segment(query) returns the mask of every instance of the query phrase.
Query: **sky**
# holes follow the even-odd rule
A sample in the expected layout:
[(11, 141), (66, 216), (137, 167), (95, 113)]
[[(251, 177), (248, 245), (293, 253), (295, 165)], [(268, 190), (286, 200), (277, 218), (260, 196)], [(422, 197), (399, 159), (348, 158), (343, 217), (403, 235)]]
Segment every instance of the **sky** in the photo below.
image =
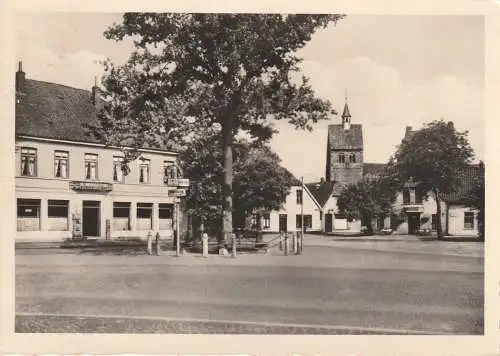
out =
[[(353, 123), (363, 125), (364, 147), (364, 162), (384, 164), (395, 151), (408, 125), (418, 130), (426, 122), (442, 119), (454, 122), (458, 131), (469, 131), (469, 140), (478, 159), (484, 159), (485, 151), (484, 142), (484, 18), (479, 16), (356, 15), (349, 15), (338, 23), (315, 33), (310, 41), (298, 54), (304, 60), (300, 67), (319, 97), (330, 100), (339, 114), (316, 124), (312, 132), (297, 131), (284, 121), (275, 127), (280, 131), (271, 140), (271, 148), (282, 158), (282, 164), (298, 177), (303, 176), (306, 182), (318, 180), (325, 175), (327, 125), (340, 123), (346, 95)], [(16, 58), (22, 61), (27, 78), (52, 82), (90, 90), (95, 78), (103, 75), (103, 68), (99, 61), (109, 58), (117, 63), (125, 62), (133, 48), (131, 43), (106, 40), (102, 32), (111, 25), (121, 21), (121, 14), (81, 13), (25, 13), (16, 18)]]

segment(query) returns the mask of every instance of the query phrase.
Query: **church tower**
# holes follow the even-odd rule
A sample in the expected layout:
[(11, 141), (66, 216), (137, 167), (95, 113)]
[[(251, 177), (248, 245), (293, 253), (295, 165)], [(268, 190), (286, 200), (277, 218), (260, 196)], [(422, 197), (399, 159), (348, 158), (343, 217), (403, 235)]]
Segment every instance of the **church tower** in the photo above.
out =
[(346, 97), (341, 124), (337, 124), (329, 125), (328, 130), (327, 146), (326, 177), (326, 181), (333, 181), (348, 184), (352, 184), (361, 180), (363, 176), (363, 145), (362, 124), (351, 124), (351, 116)]

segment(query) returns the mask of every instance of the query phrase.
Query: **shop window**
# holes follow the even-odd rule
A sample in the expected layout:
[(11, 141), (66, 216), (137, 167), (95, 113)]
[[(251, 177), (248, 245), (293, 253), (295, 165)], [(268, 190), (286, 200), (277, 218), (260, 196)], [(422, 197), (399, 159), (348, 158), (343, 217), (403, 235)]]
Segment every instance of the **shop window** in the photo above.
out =
[(85, 179), (88, 180), (97, 180), (98, 178), (98, 155), (96, 154), (85, 154)]
[(140, 158), (139, 161), (139, 183), (148, 184), (150, 183), (150, 160), (148, 159)]
[(124, 182), (123, 165), (124, 158), (119, 156), (114, 156), (113, 159), (113, 181), (116, 182)]
[(474, 229), (474, 213), (472, 212), (464, 212), (464, 229)]
[(159, 229), (162, 230), (172, 230), (173, 226), (173, 205), (171, 204), (159, 204), (159, 208), (158, 212), (159, 216)]
[(113, 231), (123, 231), (130, 230), (130, 202), (113, 202)]
[(40, 207), (41, 201), (38, 199), (17, 199), (17, 231), (36, 231), (40, 230)]
[(33, 148), (23, 147), (21, 150), (21, 176), (37, 176), (37, 149)]
[[(309, 215), (304, 215), (304, 228), (312, 228), (312, 215), (311, 215), (307, 214)], [(299, 229), (302, 227), (302, 216), (299, 214), (297, 214), (296, 217), (296, 228)]]
[(151, 203), (137, 203), (137, 230), (151, 230), (152, 228), (152, 216), (153, 204)]
[(48, 200), (48, 230), (53, 231), (67, 231), (69, 227), (69, 217), (69, 200)]
[(57, 178), (68, 178), (69, 176), (69, 152), (65, 151), (55, 151), (54, 160), (54, 176)]

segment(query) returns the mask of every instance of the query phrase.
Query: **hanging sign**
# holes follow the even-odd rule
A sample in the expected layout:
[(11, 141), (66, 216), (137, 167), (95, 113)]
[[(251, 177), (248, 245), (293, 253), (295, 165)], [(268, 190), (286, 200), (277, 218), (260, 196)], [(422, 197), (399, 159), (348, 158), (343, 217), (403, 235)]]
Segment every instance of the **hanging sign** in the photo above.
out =
[(184, 187), (189, 187), (190, 181), (189, 179), (173, 178), (169, 178), (167, 181), (167, 185), (169, 186)]
[(182, 197), (186, 196), (186, 189), (177, 189), (175, 190), (169, 190), (168, 193), (169, 197)]

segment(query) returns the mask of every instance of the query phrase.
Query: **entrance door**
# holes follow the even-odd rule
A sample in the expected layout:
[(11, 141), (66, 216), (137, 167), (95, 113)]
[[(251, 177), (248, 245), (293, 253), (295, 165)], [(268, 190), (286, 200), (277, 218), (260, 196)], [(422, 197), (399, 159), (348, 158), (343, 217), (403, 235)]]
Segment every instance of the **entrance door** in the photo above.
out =
[(325, 214), (325, 232), (332, 232), (332, 221), (333, 217), (332, 214)]
[(88, 237), (95, 237), (100, 236), (100, 201), (83, 201), (82, 214), (82, 230), (83, 236)]
[(282, 232), (287, 232), (287, 214), (280, 214), (279, 217), (279, 231)]
[(417, 234), (420, 229), (420, 214), (418, 213), (408, 213), (408, 233), (411, 234)]

